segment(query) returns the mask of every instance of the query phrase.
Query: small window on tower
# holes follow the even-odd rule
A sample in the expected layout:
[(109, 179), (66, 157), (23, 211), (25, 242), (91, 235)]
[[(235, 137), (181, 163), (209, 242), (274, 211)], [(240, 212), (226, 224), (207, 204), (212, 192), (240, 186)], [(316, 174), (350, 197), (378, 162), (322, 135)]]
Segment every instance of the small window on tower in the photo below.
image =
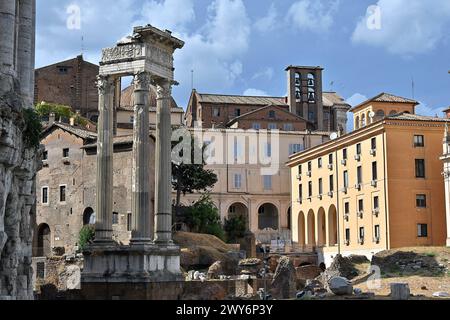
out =
[(60, 74), (67, 74), (68, 72), (68, 68), (63, 66), (60, 66), (59, 68), (58, 66), (58, 70)]
[(275, 111), (271, 110), (270, 112), (269, 110), (269, 118), (273, 119), (277, 116), (276, 115)]

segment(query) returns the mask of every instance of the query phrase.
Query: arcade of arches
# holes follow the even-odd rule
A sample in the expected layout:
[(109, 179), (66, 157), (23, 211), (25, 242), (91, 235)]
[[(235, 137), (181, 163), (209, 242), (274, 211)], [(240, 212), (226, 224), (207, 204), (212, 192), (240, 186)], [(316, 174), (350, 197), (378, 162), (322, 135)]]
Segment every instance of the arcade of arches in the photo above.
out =
[(310, 210), (306, 215), (302, 210), (298, 216), (298, 245), (306, 245), (324, 247), (330, 246), (328, 247), (336, 246), (338, 242), (338, 220), (336, 207), (333, 205), (326, 210), (324, 208), (320, 208), (317, 212)]

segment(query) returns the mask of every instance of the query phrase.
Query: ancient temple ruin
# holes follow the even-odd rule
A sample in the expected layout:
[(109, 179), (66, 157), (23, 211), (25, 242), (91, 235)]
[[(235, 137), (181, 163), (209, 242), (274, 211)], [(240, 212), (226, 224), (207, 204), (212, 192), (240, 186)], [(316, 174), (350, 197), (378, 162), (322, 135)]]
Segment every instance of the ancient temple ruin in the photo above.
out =
[[(103, 284), (140, 283), (178, 281), (182, 280), (180, 265), (180, 250), (172, 241), (171, 172), (171, 88), (174, 83), (173, 53), (184, 46), (184, 42), (172, 36), (169, 31), (162, 31), (149, 25), (144, 27), (136, 27), (132, 36), (122, 39), (115, 47), (104, 49), (98, 78), (99, 98), (99, 112), (97, 156), (97, 197), (95, 243), (85, 252), (85, 262), (82, 277), (82, 288), (86, 293)], [(114, 108), (118, 106), (121, 78), (129, 75), (133, 76), (134, 96), (133, 166), (132, 171), (132, 209), (133, 219), (131, 244), (127, 246), (117, 244), (112, 239), (113, 185), (113, 162)], [(157, 87), (157, 119), (155, 165), (155, 181), (150, 181), (150, 160), (149, 101), (148, 97), (151, 83)], [(150, 186), (155, 183), (155, 194), (150, 194)], [(154, 196), (154, 210), (151, 200)]]
[(0, 5), (0, 157), (0, 300), (33, 299), (32, 272), (31, 264), (32, 248), (32, 226), (35, 215), (35, 180), (36, 172), (39, 168), (38, 153), (38, 145), (30, 146), (27, 142), (27, 124), (24, 117), (25, 110), (33, 107), (35, 27), (35, 0), (1, 0)]

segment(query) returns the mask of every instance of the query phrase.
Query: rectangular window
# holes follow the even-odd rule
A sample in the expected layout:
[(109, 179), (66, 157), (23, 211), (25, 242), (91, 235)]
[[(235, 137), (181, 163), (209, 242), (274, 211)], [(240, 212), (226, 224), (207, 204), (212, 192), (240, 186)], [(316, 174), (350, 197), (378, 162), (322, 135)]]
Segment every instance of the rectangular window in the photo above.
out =
[(285, 125), (284, 123), (284, 131), (292, 131), (294, 130), (293, 126), (294, 125), (290, 123), (286, 123)]
[(130, 123), (134, 123), (134, 116), (130, 116)]
[(239, 109), (235, 109), (235, 116), (238, 117), (241, 115), (241, 110)]
[(356, 146), (356, 153), (357, 155), (361, 155), (361, 145), (359, 142)]
[(264, 190), (272, 190), (272, 176), (264, 176)]
[(255, 130), (260, 130), (261, 126), (260, 123), (253, 123), (252, 128)]
[(416, 178), (425, 178), (425, 160), (423, 159), (416, 159), (415, 162), (415, 164)]
[(43, 154), (43, 160), (45, 160), (43, 161), (48, 160), (48, 151), (44, 151)]
[(127, 216), (127, 231), (130, 231), (128, 232), (132, 231), (132, 213), (128, 213)]
[(361, 185), (363, 182), (362, 171), (362, 167), (360, 166), (358, 167), (357, 168), (357, 183)]
[(344, 171), (344, 178), (343, 182), (344, 184), (344, 188), (349, 188), (349, 180), (348, 171)]
[(418, 237), (420, 238), (424, 238), (428, 237), (428, 225), (426, 224), (418, 224)]
[(69, 148), (64, 148), (63, 151), (63, 158), (68, 158), (69, 156)]
[(42, 204), (47, 204), (49, 203), (48, 198), (48, 192), (49, 188), (47, 187), (43, 187), (42, 190)]
[(330, 175), (329, 178), (329, 188), (330, 192), (334, 192), (334, 175)]
[(364, 210), (364, 201), (363, 199), (359, 199), (358, 202), (358, 208), (359, 212), (363, 212)]
[(213, 111), (213, 116), (216, 117), (220, 117), (220, 109), (218, 108), (214, 108)]
[(350, 230), (348, 227), (345, 231), (345, 238), (347, 243), (350, 243), (350, 239), (351, 233), (350, 235)]
[(319, 158), (318, 161), (318, 167), (319, 169), (322, 168), (323, 164), (322, 158)]
[(113, 212), (112, 223), (114, 225), (120, 224), (119, 223), (119, 213), (115, 212)]
[(420, 194), (416, 196), (416, 204), (417, 208), (426, 208), (427, 206), (427, 202), (426, 195), (422, 194)]
[(323, 195), (323, 181), (321, 177), (319, 180), (319, 195)]
[(377, 162), (373, 162), (372, 165), (372, 179), (373, 181), (377, 181), (378, 179), (377, 166)]
[(272, 155), (272, 150), (271, 143), (267, 143), (265, 147), (266, 151), (265, 149), (266, 153), (266, 157), (271, 157)]
[(378, 242), (381, 238), (381, 234), (380, 225), (375, 225), (374, 230), (374, 231), (375, 240), (378, 240)]
[(298, 168), (298, 174), (301, 175), (302, 175), (302, 165), (299, 165)]
[(374, 204), (373, 206), (375, 210), (378, 209), (379, 209), (379, 198), (380, 197), (376, 196), (372, 199), (374, 199)]
[(299, 186), (299, 199), (302, 200), (303, 200), (303, 188), (301, 183)]
[(59, 191), (60, 191), (59, 195), (60, 193), (60, 202), (65, 202), (66, 200), (66, 186), (60, 186)]
[(423, 148), (425, 146), (424, 141), (424, 136), (422, 135), (415, 135), (414, 138), (414, 147), (417, 148)]
[(278, 129), (277, 124), (275, 123), (269, 123), (268, 125), (268, 129), (270, 130), (274, 130)]
[(271, 110), (270, 112), (269, 110), (269, 118), (271, 119), (275, 119), (276, 115), (275, 111)]
[(312, 170), (312, 162), (308, 162), (308, 172), (311, 172)]
[(234, 179), (234, 188), (237, 189), (241, 189), (242, 185), (242, 178), (241, 174), (235, 174)]
[(365, 237), (365, 231), (364, 227), (360, 227), (359, 230), (359, 238), (360, 242), (363, 242)]
[(349, 202), (345, 202), (344, 207), (344, 213), (346, 214), (350, 214), (350, 204)]
[(329, 165), (333, 165), (333, 154), (330, 154), (328, 158), (328, 163)]
[(348, 159), (348, 154), (347, 149), (343, 149), (343, 159), (346, 160)]
[(313, 192), (313, 185), (311, 181), (310, 181), (308, 185), (308, 194), (309, 198), (312, 198)]
[(376, 138), (372, 138), (371, 141), (371, 148), (372, 150), (376, 150), (377, 148), (377, 142)]
[(290, 144), (289, 147), (289, 155), (292, 155), (301, 151), (303, 151), (303, 146), (300, 144)]

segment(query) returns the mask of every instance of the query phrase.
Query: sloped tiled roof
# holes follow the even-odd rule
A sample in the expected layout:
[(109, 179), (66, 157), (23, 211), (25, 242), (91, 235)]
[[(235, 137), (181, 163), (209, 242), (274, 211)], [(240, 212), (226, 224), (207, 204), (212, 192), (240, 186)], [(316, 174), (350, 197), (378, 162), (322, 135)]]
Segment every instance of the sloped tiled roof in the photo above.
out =
[(44, 135), (49, 132), (52, 128), (57, 127), (68, 132), (77, 136), (83, 139), (96, 139), (97, 137), (97, 133), (90, 131), (87, 130), (80, 127), (75, 126), (71, 126), (60, 122), (56, 122), (54, 123), (43, 130), (42, 135)]
[(367, 104), (371, 102), (375, 102), (394, 103), (405, 103), (418, 105), (420, 103), (416, 101), (411, 99), (402, 97), (387, 93), (382, 93), (378, 95), (354, 107), (352, 110), (356, 110), (362, 106)]
[(415, 121), (425, 121), (444, 122), (450, 122), (450, 119), (435, 117), (418, 115), (416, 114), (400, 113), (402, 114), (390, 115), (385, 118), (387, 119), (394, 120)]
[(288, 111), (283, 109), (278, 106), (270, 105), (263, 107), (256, 110), (251, 111), (247, 113), (237, 117), (233, 119), (227, 123), (227, 126), (231, 126), (232, 125), (237, 121), (245, 118), (250, 115), (261, 111), (267, 109), (274, 108), (278, 110), (279, 111), (286, 113), (300, 121), (310, 122), (309, 121)]
[(277, 97), (252, 96), (232, 95), (207, 94), (198, 93), (200, 103), (216, 103), (220, 104), (255, 105), (259, 105), (263, 106), (272, 105), (286, 105), (285, 98)]
[[(288, 106), (287, 102), (285, 97), (276, 97), (254, 96), (232, 95), (206, 94), (198, 93), (199, 101), (201, 103), (231, 104), (236, 105), (244, 105), (265, 106), (269, 105)], [(323, 106), (331, 107), (338, 104), (343, 105), (348, 105), (343, 98), (334, 92), (323, 92)]]

